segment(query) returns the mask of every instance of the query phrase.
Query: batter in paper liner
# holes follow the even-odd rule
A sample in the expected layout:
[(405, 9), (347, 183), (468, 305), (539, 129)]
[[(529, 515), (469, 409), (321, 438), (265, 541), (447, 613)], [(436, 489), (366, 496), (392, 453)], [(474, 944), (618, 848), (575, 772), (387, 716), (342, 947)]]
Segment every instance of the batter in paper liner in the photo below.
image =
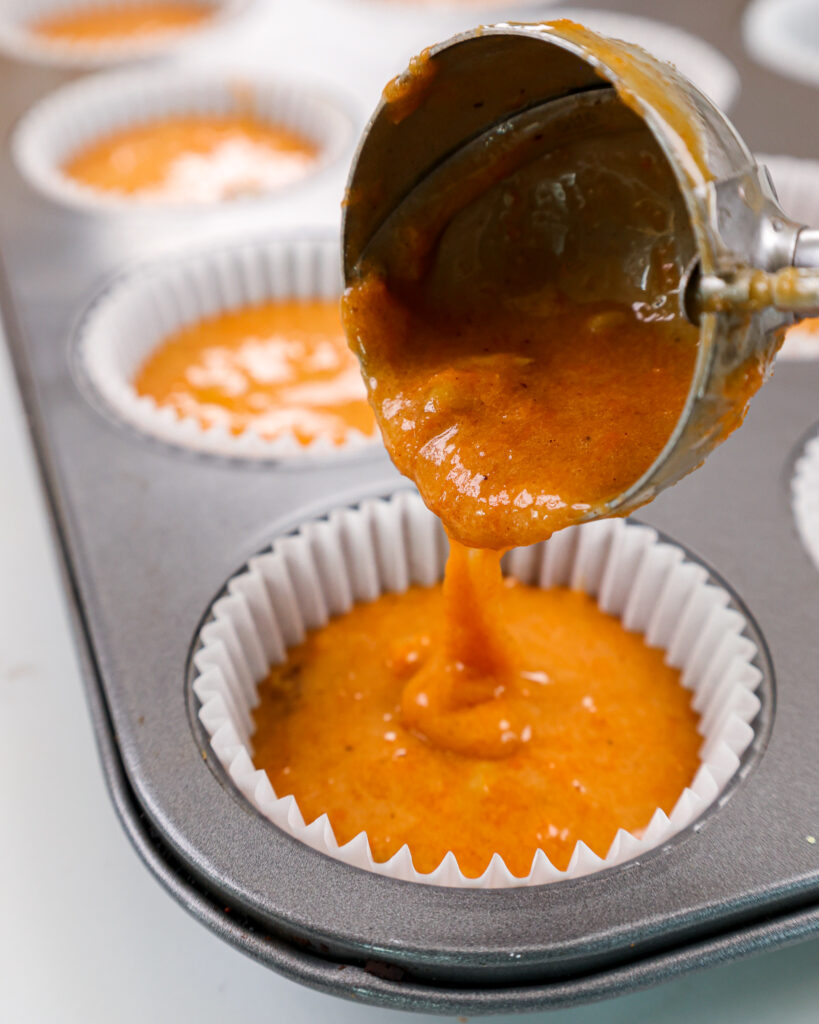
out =
[(34, 34), (56, 41), (70, 43), (100, 43), (150, 37), (197, 26), (213, 17), (213, 8), (190, 0), (159, 0), (152, 2), (131, 4), (115, 3), (89, 3), (85, 0), (78, 0), (75, 7), (46, 14), (31, 22), (30, 29)]
[(113, 131), (83, 147), (65, 162), (64, 173), (80, 184), (103, 192), (171, 202), (212, 202), (271, 191), (301, 178), (312, 170), (318, 157), (318, 147), (298, 132), (260, 119), (250, 110), (232, 114), (186, 114), (150, 120)]
[(559, 587), (544, 590), (500, 578), (499, 554), (453, 546), (443, 587), (411, 587), (405, 594), (385, 594), (311, 632), (259, 686), (260, 703), (254, 714), (254, 764), (267, 772), (278, 796), (294, 795), (307, 823), (326, 812), (340, 845), (366, 830), (375, 860), (385, 861), (407, 843), (417, 871), (432, 872), (451, 849), (465, 875), (479, 877), (497, 851), (515, 875), (526, 876), (537, 848), (543, 850), (558, 869), (565, 869), (578, 839), (604, 857), (619, 827), (639, 833), (659, 806), (668, 814), (699, 767), (697, 717), (677, 670), (666, 665), (662, 654), (600, 609), (588, 594)]
[(325, 300), (296, 301), (290, 300), (243, 307), (183, 326), (158, 345), (140, 368), (133, 385), (139, 395), (152, 398), (160, 408), (172, 408), (180, 418), (197, 420), (205, 430), (220, 425), (236, 436), (250, 430), (269, 441), (293, 434), (304, 446), (318, 439), (342, 446), (353, 431), (369, 436), (377, 430), (354, 359), (345, 343), (336, 302)]

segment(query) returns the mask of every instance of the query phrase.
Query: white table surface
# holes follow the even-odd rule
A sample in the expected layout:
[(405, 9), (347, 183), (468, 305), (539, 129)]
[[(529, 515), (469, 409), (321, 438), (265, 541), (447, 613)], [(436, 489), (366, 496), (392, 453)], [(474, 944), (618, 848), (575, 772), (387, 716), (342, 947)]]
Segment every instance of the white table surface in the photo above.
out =
[[(2, 1024), (129, 1024), (133, 1022), (254, 1022), (361, 1024), (414, 1019), (402, 1013), (358, 1005), (309, 991), (276, 975), (224, 944), (178, 907), (142, 865), (116, 819), (103, 782), (70, 633), (37, 473), (5, 347), (0, 343), (0, 737), (0, 1016)], [(677, 980), (658, 988), (592, 1006), (519, 1018), (553, 1024), (714, 1021), (724, 1024), (815, 1024), (819, 1017), (819, 940)]]

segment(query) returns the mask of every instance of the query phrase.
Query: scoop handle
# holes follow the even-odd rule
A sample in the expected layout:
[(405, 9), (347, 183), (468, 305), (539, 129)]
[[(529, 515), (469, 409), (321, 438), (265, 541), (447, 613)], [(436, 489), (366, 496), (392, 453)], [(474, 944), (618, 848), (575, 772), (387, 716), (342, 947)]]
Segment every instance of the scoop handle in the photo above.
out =
[(729, 276), (705, 275), (700, 279), (698, 291), (698, 304), (700, 313), (733, 313), (754, 312), (770, 307), (802, 317), (819, 316), (819, 233), (810, 229), (810, 234), (816, 236), (811, 242), (815, 249), (817, 265), (797, 265), (770, 272), (756, 269), (742, 269)]

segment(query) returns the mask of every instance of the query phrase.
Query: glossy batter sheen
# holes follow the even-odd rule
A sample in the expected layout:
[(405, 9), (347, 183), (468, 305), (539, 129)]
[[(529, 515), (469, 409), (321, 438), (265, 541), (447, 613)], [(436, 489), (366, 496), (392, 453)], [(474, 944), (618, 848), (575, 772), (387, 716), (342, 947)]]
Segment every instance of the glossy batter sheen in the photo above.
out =
[(77, 8), (47, 14), (32, 22), (30, 28), (35, 34), (56, 40), (77, 43), (116, 41), (130, 38), (157, 35), (198, 25), (212, 17), (213, 10), (204, 4), (182, 0), (168, 0), (161, 2), (126, 4), (77, 4)]
[(583, 593), (560, 588), (545, 590), (500, 581), (498, 553), (454, 547), (444, 588), (412, 588), (404, 595), (385, 595), (313, 631), (263, 683), (255, 716), (254, 763), (268, 772), (278, 796), (294, 795), (307, 823), (326, 812), (340, 844), (366, 830), (376, 859), (383, 862), (407, 843), (418, 871), (430, 872), (451, 849), (465, 874), (477, 877), (497, 851), (515, 875), (527, 875), (536, 850), (542, 848), (556, 866), (565, 869), (578, 839), (605, 856), (618, 828), (643, 830), (658, 806), (669, 812), (698, 767), (697, 719), (677, 671)]
[(133, 195), (165, 192), (173, 198), (199, 198), (196, 178), (214, 179), (206, 198), (214, 198), (264, 190), (265, 186), (276, 187), (303, 176), (315, 163), (319, 151), (313, 143), (293, 131), (261, 120), (250, 113), (232, 115), (178, 116), (136, 124), (105, 136), (74, 154), (63, 167), (64, 173), (84, 185), (103, 191)]
[(345, 342), (336, 301), (270, 303), (241, 309), (185, 327), (164, 341), (141, 368), (134, 385), (140, 395), (151, 396), (159, 406), (171, 406), (180, 417), (192, 417), (206, 427), (222, 424), (235, 435), (251, 429), (269, 440), (291, 431), (305, 444), (321, 437), (341, 445), (353, 429), (368, 435), (375, 431), (375, 425), (356, 363)]
[(642, 321), (628, 308), (604, 303), (554, 306), (545, 316), (506, 310), (441, 315), (398, 297), (380, 277), (370, 276), (349, 291), (344, 302), (348, 331), (361, 358), (371, 400), (388, 449), (399, 470), (415, 481), (427, 505), (443, 520), (450, 535), (471, 546), (498, 548), (530, 544), (585, 516), (590, 510), (621, 493), (648, 469), (666, 444), (685, 403), (696, 359), (697, 330), (680, 320)]

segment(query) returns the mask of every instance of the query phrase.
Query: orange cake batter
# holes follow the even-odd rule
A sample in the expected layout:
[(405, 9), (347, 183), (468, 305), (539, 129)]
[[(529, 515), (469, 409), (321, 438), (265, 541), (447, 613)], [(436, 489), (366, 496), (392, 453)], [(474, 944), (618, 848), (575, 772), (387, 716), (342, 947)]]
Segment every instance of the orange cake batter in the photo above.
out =
[(819, 318), (807, 318), (790, 327), (786, 333), (782, 353), (787, 358), (814, 358), (819, 357)]
[[(416, 483), (426, 504), (443, 520), (449, 534), (469, 546), (499, 548), (533, 543), (572, 523), (594, 517), (641, 478), (661, 454), (685, 406), (698, 355), (699, 331), (682, 316), (677, 295), (681, 273), (693, 252), (687, 213), (671, 170), (643, 122), (623, 108), (614, 126), (600, 137), (566, 129), (548, 149), (509, 150), (490, 160), (483, 151), (457, 180), (419, 188), (424, 204), (406, 201), (387, 222), (389, 245), (363, 252), (344, 298), (345, 329), (356, 354), (389, 452), (397, 467)], [(438, 80), (429, 69), (419, 78), (420, 102)], [(412, 96), (414, 77), (399, 80)], [(354, 189), (349, 202), (364, 202)]]
[(187, 326), (166, 339), (141, 367), (134, 386), (140, 395), (151, 396), (159, 406), (171, 406), (180, 417), (193, 417), (205, 427), (221, 424), (236, 435), (253, 428), (263, 438), (272, 439), (292, 431), (304, 445), (321, 437), (340, 445), (348, 438), (351, 428), (368, 435), (375, 432), (375, 423), (354, 358), (346, 346), (336, 301), (289, 301), (244, 308)]
[(133, 125), (105, 136), (74, 154), (63, 166), (64, 173), (83, 185), (103, 191), (131, 195), (155, 194), (166, 198), (186, 200), (211, 200), (270, 190), (304, 176), (316, 162), (319, 150), (312, 142), (291, 130), (261, 120), (250, 113), (227, 115), (198, 115), (176, 116)]
[(35, 34), (55, 40), (76, 43), (90, 43), (125, 40), (130, 38), (157, 35), (198, 25), (213, 16), (213, 10), (206, 5), (188, 0), (159, 0), (155, 2), (128, 4), (78, 4), (76, 8), (46, 14), (31, 23), (30, 28)]
[(347, 293), (345, 313), (386, 444), (398, 468), (415, 481), (427, 505), (442, 518), (450, 535), (471, 546), (499, 548), (533, 543), (585, 516), (589, 510), (620, 494), (649, 468), (665, 445), (683, 409), (696, 360), (698, 331), (684, 321), (642, 321), (629, 308), (611, 304), (558, 305), (547, 316), (478, 309), (474, 315), (459, 310), (457, 317), (429, 313), (420, 302), (403, 302), (378, 276), (369, 276)]
[(384, 861), (408, 843), (417, 871), (430, 872), (451, 849), (465, 874), (477, 877), (497, 851), (516, 876), (528, 874), (535, 851), (541, 848), (558, 868), (565, 869), (578, 839), (604, 857), (618, 829), (643, 830), (658, 806), (669, 812), (698, 767), (697, 719), (677, 671), (663, 664), (663, 655), (602, 611), (588, 595), (562, 588), (543, 590), (501, 580), (497, 553), (454, 547), (443, 589), (414, 587), (402, 595), (384, 595), (314, 630), (262, 684), (255, 716), (254, 763), (267, 771), (278, 796), (294, 795), (307, 823), (326, 812), (340, 844), (366, 830), (376, 860)]

